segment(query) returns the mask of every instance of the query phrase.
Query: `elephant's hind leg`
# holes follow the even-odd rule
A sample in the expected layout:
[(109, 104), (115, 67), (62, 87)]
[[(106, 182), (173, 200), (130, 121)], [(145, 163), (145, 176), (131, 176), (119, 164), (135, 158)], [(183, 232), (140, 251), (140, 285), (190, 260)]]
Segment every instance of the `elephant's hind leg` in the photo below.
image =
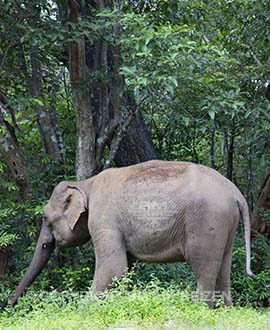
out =
[(221, 297), (224, 299), (224, 302), (226, 306), (231, 306), (232, 304), (230, 286), (230, 275), (231, 269), (232, 253), (232, 249), (233, 245), (231, 243), (231, 245), (226, 251), (224, 255), (221, 267), (218, 275), (216, 285), (216, 289), (215, 287), (216, 292), (220, 292)]
[(219, 271), (221, 266), (224, 250), (219, 249), (214, 246), (213, 242), (209, 242), (209, 246), (207, 243), (203, 246), (195, 244), (193, 245), (189, 245), (188, 252), (188, 260), (194, 273), (196, 277), (197, 285), (197, 298), (200, 300), (204, 300), (210, 308), (214, 308), (215, 294), (216, 282)]
[(94, 292), (100, 292), (110, 288), (112, 283), (114, 279), (119, 279), (127, 272), (128, 266), (126, 250), (122, 239), (120, 233), (109, 233), (108, 232), (99, 235), (93, 239), (94, 246), (96, 259), (95, 272), (94, 276), (93, 285)]
[(215, 294), (216, 281), (220, 266), (220, 261), (206, 261), (204, 260), (200, 262), (198, 260), (190, 264), (195, 274), (197, 282), (197, 296), (199, 300), (204, 300), (210, 308), (214, 308)]

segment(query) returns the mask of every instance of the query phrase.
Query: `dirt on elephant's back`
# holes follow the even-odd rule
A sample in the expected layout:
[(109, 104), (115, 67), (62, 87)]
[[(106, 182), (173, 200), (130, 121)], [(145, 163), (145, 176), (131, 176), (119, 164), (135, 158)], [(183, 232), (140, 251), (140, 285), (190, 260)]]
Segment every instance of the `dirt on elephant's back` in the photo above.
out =
[(187, 171), (188, 167), (193, 164), (186, 162), (170, 162), (158, 161), (150, 161), (146, 163), (133, 166), (131, 169), (130, 167), (127, 175), (126, 182), (139, 182), (152, 181), (150, 182), (157, 181), (167, 181), (171, 179), (180, 177)]

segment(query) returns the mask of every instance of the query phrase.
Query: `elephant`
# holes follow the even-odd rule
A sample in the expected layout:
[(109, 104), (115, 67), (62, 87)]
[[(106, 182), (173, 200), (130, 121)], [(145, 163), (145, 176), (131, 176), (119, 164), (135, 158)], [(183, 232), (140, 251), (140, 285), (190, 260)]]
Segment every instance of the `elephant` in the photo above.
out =
[(46, 264), (55, 248), (81, 245), (92, 239), (95, 255), (95, 272), (92, 286), (95, 293), (101, 292), (111, 287), (113, 279), (122, 277), (135, 260), (160, 263), (172, 263), (183, 261), (189, 263), (195, 275), (199, 297), (204, 297), (206, 291), (211, 298), (205, 300), (209, 307), (214, 307), (215, 292), (222, 292), (225, 305), (230, 306), (232, 302), (230, 292), (230, 276), (234, 236), (241, 216), (243, 220), (246, 252), (246, 275), (253, 276), (250, 266), (250, 222), (247, 202), (236, 186), (230, 181), (213, 169), (202, 165), (186, 162), (153, 160), (147, 162), (120, 168), (110, 168), (88, 179), (81, 181), (62, 181), (55, 187), (51, 196), (43, 211), (42, 225), (33, 258), (15, 293), (10, 299), (10, 303), (14, 306), (27, 287), (31, 284)]

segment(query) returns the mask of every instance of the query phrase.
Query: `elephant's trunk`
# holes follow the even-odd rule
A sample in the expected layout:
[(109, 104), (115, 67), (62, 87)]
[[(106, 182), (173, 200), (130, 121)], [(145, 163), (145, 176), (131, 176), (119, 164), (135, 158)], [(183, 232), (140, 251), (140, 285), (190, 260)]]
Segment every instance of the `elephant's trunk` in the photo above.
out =
[(46, 265), (55, 247), (55, 240), (48, 226), (44, 223), (43, 223), (35, 251), (33, 258), (23, 278), (19, 284), (14, 295), (10, 298), (10, 303), (13, 307), (17, 303), (17, 299), (23, 294), (25, 289), (32, 283)]

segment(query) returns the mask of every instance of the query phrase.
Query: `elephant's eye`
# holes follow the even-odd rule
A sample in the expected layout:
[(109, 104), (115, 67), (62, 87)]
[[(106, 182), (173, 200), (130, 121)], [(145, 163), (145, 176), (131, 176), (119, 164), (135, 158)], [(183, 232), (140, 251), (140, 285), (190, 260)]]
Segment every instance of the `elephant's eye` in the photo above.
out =
[(55, 242), (53, 241), (50, 242), (44, 243), (43, 242), (42, 247), (43, 249), (52, 248), (56, 247), (55, 246)]

